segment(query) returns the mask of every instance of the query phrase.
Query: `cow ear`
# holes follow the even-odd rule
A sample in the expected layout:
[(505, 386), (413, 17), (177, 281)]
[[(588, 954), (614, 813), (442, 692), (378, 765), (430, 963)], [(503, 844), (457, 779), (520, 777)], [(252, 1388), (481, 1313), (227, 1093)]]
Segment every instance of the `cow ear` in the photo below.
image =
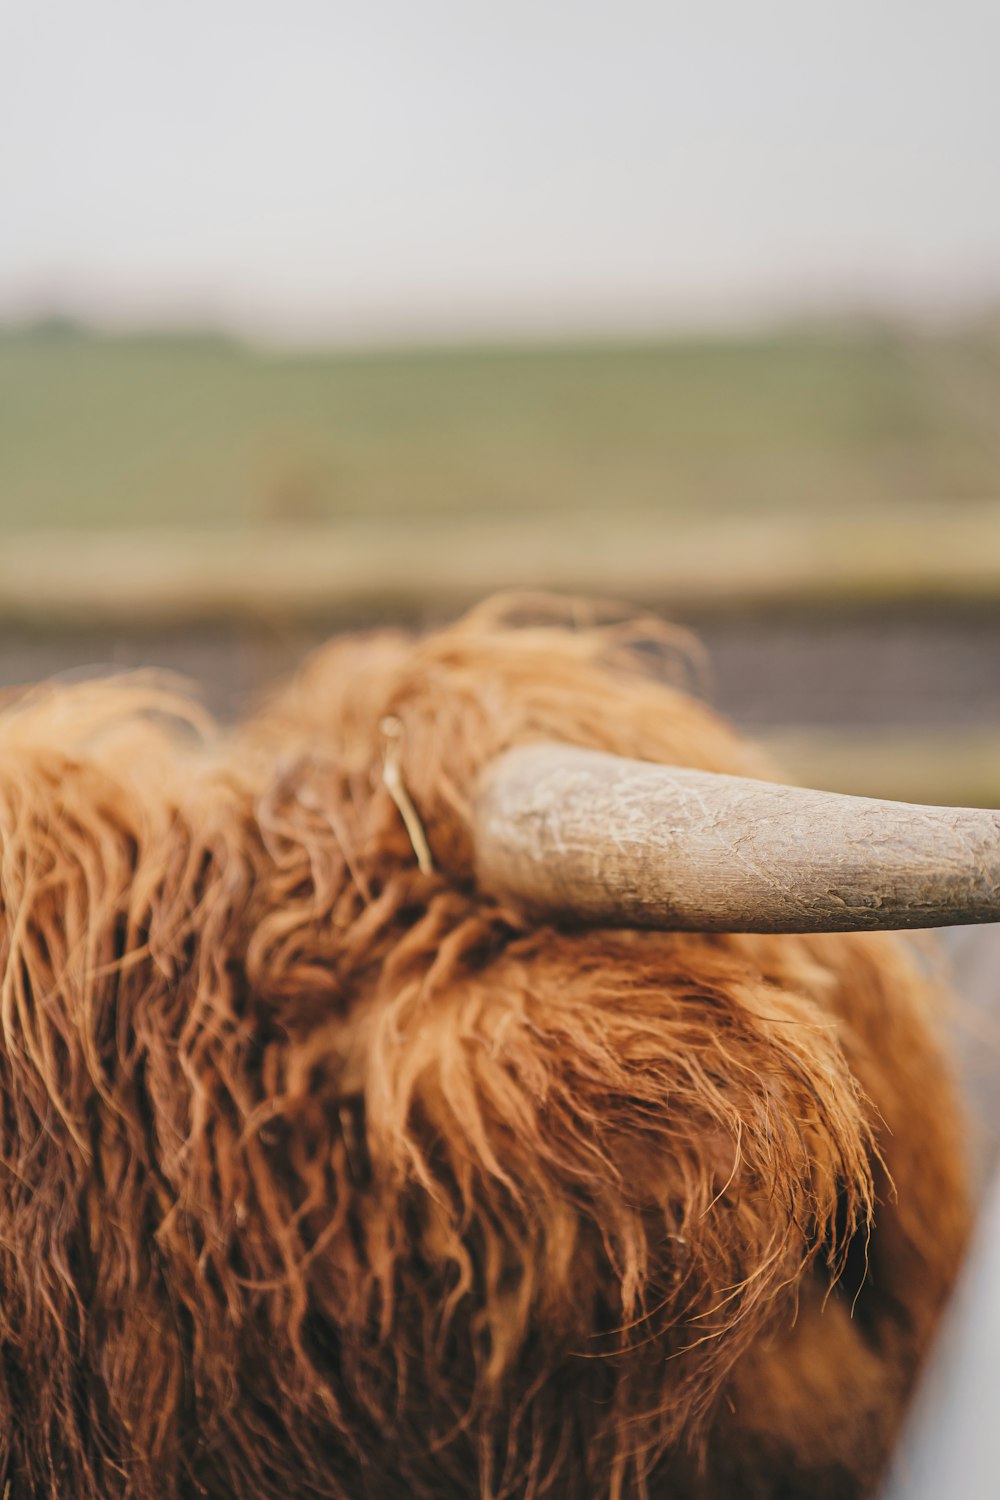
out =
[(1000, 813), (976, 809), (937, 808), (859, 798), (638, 761), (565, 746), (537, 745), (511, 750), (487, 766), (477, 793), (474, 833), (480, 887), (539, 916), (608, 925), (733, 932), (819, 932), (929, 927), (1000, 920)]

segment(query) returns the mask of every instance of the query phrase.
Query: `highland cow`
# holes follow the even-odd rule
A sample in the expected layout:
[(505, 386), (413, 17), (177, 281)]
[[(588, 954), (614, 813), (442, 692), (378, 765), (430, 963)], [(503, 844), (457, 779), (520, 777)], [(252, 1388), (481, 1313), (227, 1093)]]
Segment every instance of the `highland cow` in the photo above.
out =
[(186, 701), (142, 680), (38, 689), (9, 701), (0, 724), (0, 1492), (20, 1498), (328, 1497), (332, 1500), (599, 1500), (866, 1495), (876, 1483), (961, 1253), (968, 1219), (961, 1127), (926, 981), (893, 935), (672, 932), (540, 917), (477, 879), (473, 840), (478, 778), (509, 747), (551, 741), (671, 765), (766, 777), (761, 758), (687, 691), (664, 680), (649, 641), (673, 648), (674, 637), (655, 625), (513, 625), (490, 606), (426, 638), (384, 632), (327, 646), (264, 712), (223, 735)]

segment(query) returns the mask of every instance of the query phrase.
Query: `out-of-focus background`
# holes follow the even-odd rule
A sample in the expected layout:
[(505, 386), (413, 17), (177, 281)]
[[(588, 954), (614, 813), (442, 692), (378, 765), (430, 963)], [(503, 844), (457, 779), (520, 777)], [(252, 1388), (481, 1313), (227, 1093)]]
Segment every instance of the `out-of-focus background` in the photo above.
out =
[(705, 0), (700, 6), (508, 3), (177, 0), (169, 7), (35, 0), (0, 19), (0, 685), (106, 665), (163, 664), (201, 679), (211, 702), (227, 715), (328, 631), (381, 619), (438, 620), (492, 588), (549, 586), (649, 604), (698, 629), (712, 653), (708, 691), (742, 725), (773, 740), (794, 774), (822, 786), (932, 800), (1000, 803), (1000, 9), (981, 0), (812, 7), (789, 0)]

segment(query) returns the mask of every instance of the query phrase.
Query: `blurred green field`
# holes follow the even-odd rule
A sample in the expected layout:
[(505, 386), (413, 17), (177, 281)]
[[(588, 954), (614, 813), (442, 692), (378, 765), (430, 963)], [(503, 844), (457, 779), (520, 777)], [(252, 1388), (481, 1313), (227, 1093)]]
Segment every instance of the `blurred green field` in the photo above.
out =
[(218, 338), (190, 336), (98, 337), (64, 325), (0, 331), (0, 524), (4, 533), (51, 528), (255, 528), (283, 522), (317, 526), (346, 517), (363, 518), (535, 513), (569, 508), (606, 513), (653, 510), (685, 518), (795, 511), (823, 515), (847, 503), (851, 509), (1000, 498), (1000, 326), (987, 322), (935, 335), (876, 325), (800, 329), (750, 337), (587, 347), (270, 353)]
[[(101, 337), (64, 325), (0, 331), (0, 683), (61, 671), (65, 660), (161, 660), (178, 650), (192, 672), (214, 661), (220, 690), (290, 669), (304, 643), (333, 629), (373, 620), (439, 618), (500, 587), (619, 596), (695, 621), (733, 613), (749, 628), (775, 604), (801, 621), (813, 610), (871, 611), (874, 645), (884, 609), (1000, 614), (1000, 321), (932, 334), (866, 323), (735, 338), (622, 345), (416, 351), (268, 352), (209, 335)], [(810, 663), (750, 654), (746, 671), (760, 683), (784, 661), (792, 679), (770, 732), (780, 759), (806, 783), (931, 801), (998, 802), (997, 716), (989, 704), (994, 634), (959, 641), (963, 682), (982, 681), (978, 713), (945, 728), (931, 668), (910, 667), (903, 725), (893, 725), (895, 698), (886, 704), (884, 726), (852, 722), (851, 683), (876, 669), (852, 635), (838, 657), (844, 721), (836, 733), (797, 721), (797, 706), (815, 697)], [(917, 734), (912, 703), (924, 692), (937, 707)]]

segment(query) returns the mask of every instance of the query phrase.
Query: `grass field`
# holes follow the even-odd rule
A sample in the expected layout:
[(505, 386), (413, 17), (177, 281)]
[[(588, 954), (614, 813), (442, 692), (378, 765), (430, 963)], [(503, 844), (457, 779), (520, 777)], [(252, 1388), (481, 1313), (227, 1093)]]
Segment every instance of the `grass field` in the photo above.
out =
[[(104, 628), (103, 659), (142, 660), (141, 633), (164, 629), (211, 655), (212, 630), (247, 627), (293, 660), (300, 636), (370, 619), (438, 617), (497, 587), (551, 587), (640, 599), (675, 617), (783, 603), (800, 619), (805, 609), (909, 602), (912, 608), (995, 607), (1000, 597), (1000, 324), (933, 336), (871, 326), (651, 345), (417, 352), (265, 353), (207, 336), (102, 338), (65, 327), (0, 332), (0, 683), (58, 670), (96, 648), (68, 643)], [(893, 726), (889, 710), (884, 728), (846, 724), (837, 732), (772, 725), (780, 758), (807, 783), (935, 800), (998, 802), (997, 731), (992, 712), (964, 730)], [(219, 675), (244, 681), (247, 655), (233, 644)], [(861, 649), (855, 671), (870, 669)]]
[(656, 512), (680, 518), (875, 508), (1000, 497), (1000, 329), (988, 323), (935, 337), (870, 325), (729, 339), (593, 347), (332, 353), (265, 353), (212, 337), (162, 336), (103, 338), (60, 326), (0, 332), (0, 526), (2, 533), (51, 528), (255, 528), (283, 522), (320, 526), (337, 519), (506, 514)]

